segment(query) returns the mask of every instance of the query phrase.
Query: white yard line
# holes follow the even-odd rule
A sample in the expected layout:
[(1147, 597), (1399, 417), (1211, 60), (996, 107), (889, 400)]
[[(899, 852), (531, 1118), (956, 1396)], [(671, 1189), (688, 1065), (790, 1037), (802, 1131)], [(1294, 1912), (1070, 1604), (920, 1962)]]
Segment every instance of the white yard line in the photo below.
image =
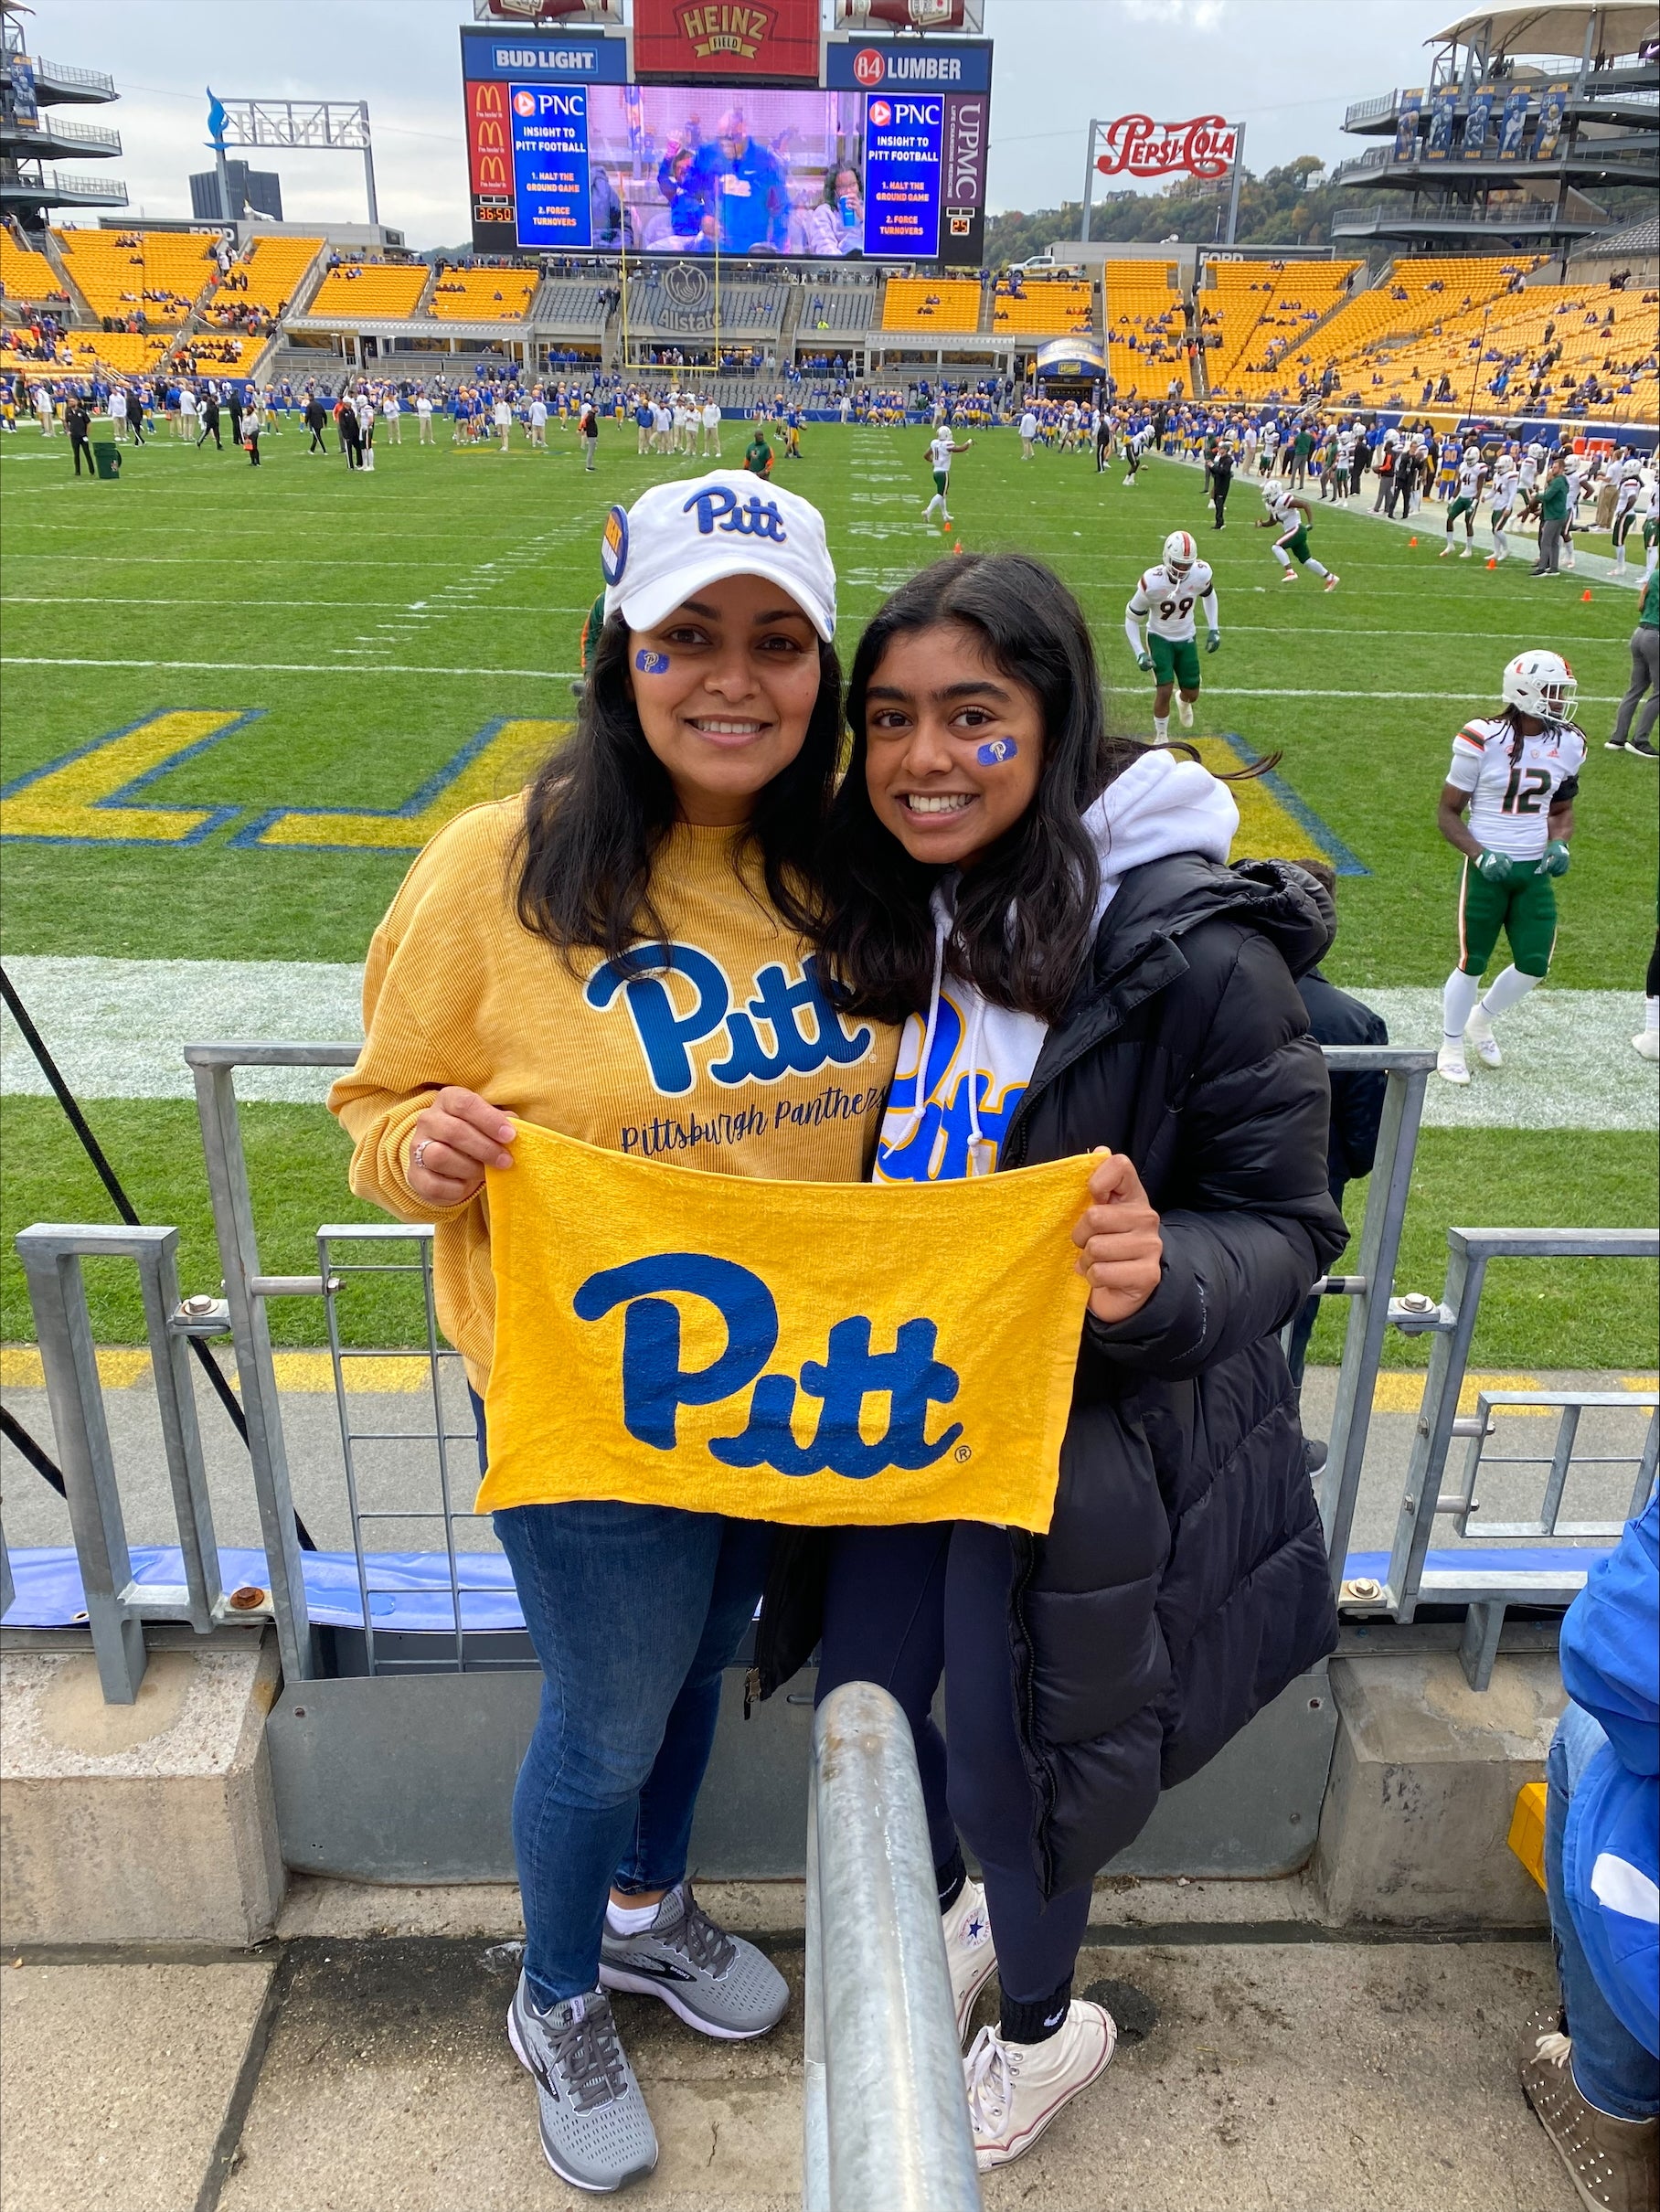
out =
[(349, 663), (266, 664), (242, 660), (212, 662), (125, 658), (80, 658), (0, 654), (0, 665), (25, 666), (143, 669), (209, 673), (228, 680), (245, 671), (252, 673), (284, 673), (313, 676), (329, 676), (344, 674), (386, 675), (390, 674), (461, 678), (520, 677), (540, 680), (570, 681), (579, 678), (580, 670), (552, 671), (525, 668), (404, 665), (378, 662), (361, 666)]
[[(359, 1042), (361, 968), (345, 963), (209, 961), (154, 961), (27, 955), (8, 959), (7, 973), (74, 1091), (86, 1098), (191, 1098), (195, 1092), (181, 1054), (184, 1043), (232, 1037)], [(1642, 993), (1556, 990), (1548, 984), (1500, 1020), (1506, 1065), (1496, 1072), (1474, 1064), (1470, 1088), (1460, 1090), (1431, 1076), (1424, 1107), (1426, 1126), (1648, 1131), (1656, 1125), (1655, 1072), (1633, 1051), (1629, 1039), (1642, 1023)], [(1440, 1037), (1440, 991), (1418, 988), (1362, 989), (1356, 994), (1383, 1015), (1396, 1043), (1433, 1045)], [(238, 1092), (250, 1098), (315, 1102), (325, 1093), (327, 1074), (279, 1069), (239, 1073)], [(8, 1016), (0, 1026), (0, 1087), (14, 1095), (46, 1095), (48, 1087)]]

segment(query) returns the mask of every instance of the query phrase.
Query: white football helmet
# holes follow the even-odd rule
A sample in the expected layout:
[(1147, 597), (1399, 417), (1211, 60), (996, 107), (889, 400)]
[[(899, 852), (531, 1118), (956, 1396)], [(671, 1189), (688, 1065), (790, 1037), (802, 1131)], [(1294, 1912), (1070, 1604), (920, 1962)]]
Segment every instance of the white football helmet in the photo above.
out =
[(1167, 573), (1176, 578), (1185, 575), (1193, 566), (1198, 558), (1196, 541), (1190, 534), (1181, 529), (1169, 534), (1164, 545), (1162, 562)]
[(1565, 658), (1553, 652), (1535, 649), (1522, 653), (1505, 667), (1502, 696), (1506, 705), (1552, 728), (1571, 722), (1577, 697), (1577, 680)]

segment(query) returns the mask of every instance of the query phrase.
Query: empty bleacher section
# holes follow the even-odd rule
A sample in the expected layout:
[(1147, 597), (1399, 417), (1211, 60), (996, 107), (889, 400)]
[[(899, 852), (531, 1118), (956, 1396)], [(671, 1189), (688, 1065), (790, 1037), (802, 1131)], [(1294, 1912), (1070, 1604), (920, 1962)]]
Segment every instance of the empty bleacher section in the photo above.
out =
[(479, 322), (524, 321), (538, 283), (537, 271), (513, 267), (450, 267), (440, 268), (430, 300), (430, 313), (438, 321)]
[(977, 332), (979, 326), (983, 290), (976, 280), (892, 278), (886, 286), (880, 328), (884, 334), (914, 333), (934, 338), (943, 334)]
[(839, 285), (811, 290), (798, 321), (796, 332), (797, 347), (810, 351), (835, 349), (837, 341), (865, 335), (875, 323), (879, 303), (879, 290), (874, 283), (857, 286)]
[(1062, 279), (1022, 280), (1016, 291), (1013, 280), (999, 280), (994, 297), (993, 332), (1038, 338), (1094, 334), (1093, 289), (1088, 282)]
[(1267, 388), (1283, 357), (1298, 356), (1303, 341), (1346, 296), (1349, 283), (1361, 264), (1349, 261), (1208, 262), (1197, 302), (1206, 350), (1207, 383), (1212, 398), (1250, 398)]
[(1108, 370), (1123, 398), (1149, 399), (1166, 396), (1174, 384), (1182, 395), (1191, 394), (1191, 377), (1186, 354), (1186, 327), (1182, 298), (1175, 283), (1176, 265), (1133, 259), (1116, 259), (1103, 262), (1101, 282)]
[(718, 321), (721, 342), (759, 343), (777, 339), (782, 330), (784, 310), (791, 298), (790, 287), (772, 283), (722, 282), (718, 291), (702, 271), (693, 270), (687, 279), (677, 271), (651, 270), (630, 277), (621, 297), (621, 312), (629, 340), (669, 341), (712, 336)]
[(425, 263), (363, 261), (340, 263), (326, 272), (306, 313), (312, 317), (361, 321), (407, 320), (414, 316), (430, 272)]
[(204, 309), (204, 320), (212, 324), (232, 325), (251, 316), (260, 321), (279, 318), (288, 312), (324, 242), (321, 237), (260, 237), (227, 273)]
[(127, 323), (139, 314), (151, 330), (180, 328), (218, 269), (212, 251), (214, 238), (208, 233), (124, 230), (55, 229), (52, 234), (73, 284), (99, 322)]
[(545, 279), (537, 300), (534, 321), (537, 330), (556, 335), (598, 341), (601, 335), (613, 294), (612, 285), (600, 280), (551, 277)]
[(63, 283), (44, 254), (19, 247), (8, 230), (0, 228), (0, 300), (9, 311), (18, 306), (40, 306), (59, 303), (66, 297)]

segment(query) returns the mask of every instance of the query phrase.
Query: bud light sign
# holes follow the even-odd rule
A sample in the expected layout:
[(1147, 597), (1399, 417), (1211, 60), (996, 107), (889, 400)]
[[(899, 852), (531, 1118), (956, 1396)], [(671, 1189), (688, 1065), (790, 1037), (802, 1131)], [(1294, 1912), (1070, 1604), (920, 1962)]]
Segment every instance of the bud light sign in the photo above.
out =
[(518, 247), (535, 250), (586, 249), (591, 244), (586, 89), (578, 85), (511, 84), (508, 98)]
[(940, 184), (944, 123), (944, 100), (941, 95), (873, 95), (867, 103), (866, 250), (868, 255), (934, 259), (940, 245)]

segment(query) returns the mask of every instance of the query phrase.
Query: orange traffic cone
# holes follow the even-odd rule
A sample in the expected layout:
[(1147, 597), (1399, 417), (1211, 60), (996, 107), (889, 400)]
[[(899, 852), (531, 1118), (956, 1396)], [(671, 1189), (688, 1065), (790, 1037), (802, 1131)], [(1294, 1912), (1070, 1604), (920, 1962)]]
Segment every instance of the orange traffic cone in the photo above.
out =
[(1486, 569), (1490, 570), (1495, 569), (1497, 563), (1496, 556), (1493, 556), (1488, 558), (1485, 564)]
[(1581, 593), (1581, 603), (1588, 603), (1591, 601), (1592, 598), (1592, 591), (1588, 588)]
[(953, 544), (953, 555), (961, 555), (963, 549), (961, 540), (959, 539)]
[(1409, 548), (1416, 548), (1419, 542), (1418, 538), (1415, 535), (1409, 537)]

